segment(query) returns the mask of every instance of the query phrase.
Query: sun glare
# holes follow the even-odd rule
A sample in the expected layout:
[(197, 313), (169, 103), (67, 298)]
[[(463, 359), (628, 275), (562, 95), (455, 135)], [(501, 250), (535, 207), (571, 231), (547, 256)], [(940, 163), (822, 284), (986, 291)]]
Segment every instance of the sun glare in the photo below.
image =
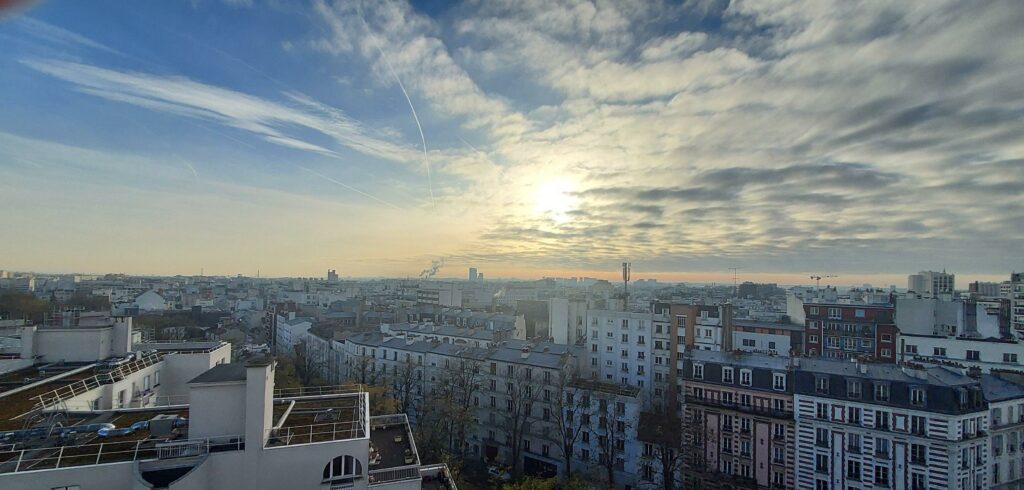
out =
[(572, 181), (562, 178), (556, 178), (539, 183), (535, 195), (534, 210), (537, 214), (544, 215), (559, 223), (569, 221), (569, 211), (575, 208), (577, 199), (573, 194), (575, 186)]

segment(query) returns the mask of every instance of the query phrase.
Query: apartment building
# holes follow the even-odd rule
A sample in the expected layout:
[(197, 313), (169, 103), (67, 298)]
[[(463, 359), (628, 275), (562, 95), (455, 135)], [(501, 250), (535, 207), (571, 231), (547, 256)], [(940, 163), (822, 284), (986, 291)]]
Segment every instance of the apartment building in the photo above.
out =
[[(668, 355), (668, 318), (664, 315), (658, 315), (648, 312), (629, 312), (606, 310), (588, 310), (586, 316), (587, 336), (583, 369), (588, 377), (607, 383), (633, 386), (650, 391), (653, 385), (655, 363), (661, 366), (667, 366), (669, 362)], [(659, 340), (655, 340), (655, 332), (660, 329)]]
[(940, 272), (930, 271), (923, 271), (908, 276), (908, 292), (927, 298), (936, 297), (943, 294), (951, 295), (955, 290), (955, 274), (949, 274), (944, 271)]
[(1012, 329), (1019, 331), (1024, 331), (1024, 273), (1015, 273), (1011, 274), (1008, 289), (1008, 296), (1011, 302), (1010, 321)]
[(903, 489), (991, 489), (988, 429), (989, 412), (980, 381), (945, 367), (915, 369), (882, 363), (860, 363), (821, 359), (800, 359), (794, 373), (796, 440), (796, 488), (812, 490), (878, 488)]
[[(527, 475), (552, 476), (564, 473), (567, 464), (577, 471), (592, 469), (598, 479), (610, 477), (617, 488), (632, 488), (637, 486), (640, 461), (639, 448), (628, 442), (635, 439), (642, 402), (639, 387), (579, 377), (580, 348), (548, 342), (530, 342), (512, 339), (479, 346), (372, 333), (350, 337), (345, 343), (349, 376), (353, 381), (386, 386), (415, 421), (432, 417), (434, 398), (439, 395), (465, 406), (466, 417), (453, 424), (453, 430), (461, 431), (450, 450), (461, 451), (469, 457), (508, 465), (517, 464)], [(569, 430), (574, 434), (572, 447), (566, 450), (563, 437)]]
[(803, 343), (804, 325), (792, 325), (784, 323), (737, 319), (733, 323), (733, 340), (732, 344), (734, 349), (754, 353), (762, 353), (772, 355), (788, 356), (794, 353), (803, 353)]
[[(425, 480), (442, 483), (438, 488), (450, 487), (446, 466), (421, 464), (405, 415), (375, 417), (368, 411), (368, 394), (349, 387), (326, 387), (315, 390), (274, 390), (274, 361), (258, 358), (245, 364), (219, 364), (184, 382), (188, 387), (188, 403), (134, 410), (112, 409), (66, 409), (44, 392), (35, 411), (54, 415), (31, 419), (38, 421), (31, 428), (0, 433), (5, 445), (0, 453), (0, 487), (13, 490), (47, 488), (86, 490), (120, 488), (216, 489), (271, 488), (318, 489), (384, 487), (399, 490), (420, 488)], [(21, 421), (9, 418), (35, 393), (52, 388), (61, 393), (67, 375), (0, 393), (4, 426), (21, 425)]]
[(985, 398), (989, 405), (989, 430), (990, 450), (988, 462), (990, 470), (990, 484), (992, 489), (1024, 489), (1024, 375), (1000, 373), (981, 376), (981, 384)]
[(688, 465), (686, 473), (706, 487), (726, 481), (737, 488), (792, 488), (794, 484), (795, 430), (793, 414), (793, 377), (789, 359), (770, 355), (735, 352), (692, 350), (684, 355), (683, 379), (685, 390), (685, 421), (698, 446), (692, 450), (701, 454)]
[(805, 303), (806, 333), (805, 356), (829, 359), (847, 359), (866, 356), (881, 362), (896, 363), (897, 341), (898, 330), (894, 322), (894, 307), (887, 305), (820, 303)]

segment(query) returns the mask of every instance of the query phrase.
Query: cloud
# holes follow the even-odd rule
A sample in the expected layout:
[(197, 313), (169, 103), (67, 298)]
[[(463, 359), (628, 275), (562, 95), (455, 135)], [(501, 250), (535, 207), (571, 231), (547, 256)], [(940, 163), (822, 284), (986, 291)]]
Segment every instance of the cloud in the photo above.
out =
[(38, 71), (74, 84), (80, 91), (99, 97), (188, 118), (214, 122), (252, 133), (275, 145), (332, 156), (338, 155), (335, 150), (303, 138), (290, 130), (294, 127), (307, 128), (329, 137), (336, 143), (373, 157), (400, 162), (413, 162), (417, 157), (414, 149), (375, 138), (368, 129), (339, 110), (320, 103), (302, 94), (291, 92), (284, 95), (299, 106), (289, 106), (237, 91), (205, 84), (182, 77), (113, 70), (85, 64), (48, 59), (28, 59), (21, 62)]

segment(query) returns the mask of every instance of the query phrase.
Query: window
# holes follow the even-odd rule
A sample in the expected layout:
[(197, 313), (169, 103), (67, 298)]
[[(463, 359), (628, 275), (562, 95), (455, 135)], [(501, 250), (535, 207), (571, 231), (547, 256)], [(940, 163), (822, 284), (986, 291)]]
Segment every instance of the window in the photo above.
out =
[(160, 386), (160, 377), (161, 371), (159, 370), (155, 370), (153, 376), (153, 387)]
[(810, 307), (809, 310), (809, 314), (812, 315), (817, 315), (819, 314), (819, 310), (818, 307)]
[(740, 455), (742, 456), (749, 457), (751, 453), (751, 442), (748, 440), (742, 440), (740, 447)]
[(637, 344), (640, 345), (645, 345), (645, 336), (641, 335), (639, 336), (638, 337)]
[(846, 380), (847, 394), (847, 398), (859, 399), (861, 396), (861, 382), (856, 380)]
[(926, 465), (927, 463), (926, 446), (919, 444), (911, 444), (911, 462), (914, 464)]
[(875, 454), (880, 457), (887, 458), (890, 453), (889, 449), (890, 441), (886, 439), (876, 438), (875, 443)]
[(781, 373), (773, 373), (773, 390), (784, 391), (786, 388), (786, 379), (785, 374)]
[(882, 430), (889, 430), (889, 413), (887, 412), (875, 410), (875, 428)]
[(776, 348), (776, 342), (772, 341), (768, 342), (768, 348), (771, 350), (775, 350)]
[(747, 418), (741, 418), (740, 420), (741, 432), (744, 433), (750, 433), (751, 431), (751, 419)]
[(828, 429), (824, 428), (817, 428), (816, 433), (815, 444), (820, 447), (829, 448), (829, 438)]
[(827, 377), (820, 376), (815, 379), (816, 392), (826, 394), (829, 392), (829, 378)]
[(934, 356), (945, 357), (946, 355), (946, 348), (934, 347), (933, 350), (933, 354)]
[(889, 477), (889, 470), (887, 466), (876, 465), (875, 470), (875, 474), (874, 483), (882, 485), (888, 485)]
[(746, 338), (742, 339), (742, 345), (745, 347), (756, 347), (756, 341), (753, 339), (749, 339)]
[(847, 470), (847, 478), (852, 480), (859, 481), (861, 476), (861, 463), (858, 461), (854, 461), (850, 460), (852, 461), (848, 461)]
[(817, 454), (815, 458), (815, 469), (817, 472), (826, 473), (828, 472), (829, 462), (829, 455), (821, 454)]
[(343, 455), (335, 458), (329, 463), (325, 467), (323, 471), (323, 482), (337, 482), (340, 480), (352, 480), (357, 476), (362, 474), (362, 465), (355, 457), (348, 455)]
[(722, 383), (734, 383), (733, 374), (733, 367), (724, 367), (722, 371)]
[(1006, 363), (1012, 363), (1016, 364), (1018, 361), (1018, 355), (1014, 353), (1004, 353), (1003, 356), (1003, 362)]
[(923, 406), (925, 403), (925, 390), (922, 388), (911, 388), (910, 393), (910, 400), (912, 405), (919, 406)]
[(892, 357), (892, 353), (891, 349), (885, 348), (884, 348), (880, 350), (880, 357)]
[(925, 435), (927, 432), (927, 419), (923, 416), (919, 416), (915, 415), (911, 417), (911, 433), (919, 435)]
[(622, 334), (622, 340), (620, 340), (624, 343), (627, 343), (628, 341), (628, 334)]
[(780, 445), (773, 445), (773, 462), (779, 464), (785, 464), (785, 448)]
[(858, 318), (864, 318), (865, 316), (865, 310), (861, 309), (857, 309), (855, 310), (855, 314), (854, 316)]
[(740, 384), (744, 386), (751, 386), (752, 382), (752, 374), (751, 370), (744, 369), (740, 371)]
[(828, 317), (831, 319), (841, 319), (842, 317), (841, 309), (839, 308), (829, 308), (828, 311)]
[(862, 409), (859, 407), (849, 407), (848, 409), (847, 422), (851, 424), (860, 425), (862, 416)]
[(861, 453), (861, 438), (860, 434), (848, 434), (847, 439), (847, 443), (848, 451), (855, 453)]
[(809, 343), (814, 343), (814, 344), (818, 343), (819, 340), (817, 335), (809, 335)]
[(698, 379), (703, 379), (703, 368), (704, 366), (700, 364), (694, 364), (692, 370), (693, 368), (693, 378)]
[(817, 418), (825, 420), (829, 419), (828, 418), (828, 405), (823, 403), (816, 403), (816, 414)]
[(874, 388), (874, 399), (877, 401), (889, 401), (889, 385), (884, 383), (875, 383)]
[(882, 334), (881, 337), (881, 342), (890, 343), (892, 342), (892, 335), (890, 334)]
[(917, 354), (918, 352), (917, 346), (912, 344), (906, 344), (904, 350), (905, 353), (913, 354)]
[(980, 359), (980, 352), (976, 350), (967, 350), (966, 353), (966, 359), (972, 361), (979, 361)]

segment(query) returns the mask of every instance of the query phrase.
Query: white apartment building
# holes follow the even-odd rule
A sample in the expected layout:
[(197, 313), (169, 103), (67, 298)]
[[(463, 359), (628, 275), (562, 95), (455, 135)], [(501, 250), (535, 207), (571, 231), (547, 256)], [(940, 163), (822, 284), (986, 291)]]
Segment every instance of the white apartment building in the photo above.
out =
[(277, 352), (282, 353), (290, 353), (294, 346), (303, 341), (309, 336), (309, 331), (315, 321), (309, 317), (297, 317), (294, 312), (290, 312), (287, 317), (280, 315), (276, 315), (276, 322), (275, 337)]
[(1024, 273), (1012, 273), (1010, 281), (1008, 295), (1011, 301), (1011, 309), (1010, 313), (1011, 329), (1019, 331), (1024, 331)]
[(944, 364), (959, 367), (977, 367), (986, 373), (994, 369), (1004, 369), (1024, 371), (1024, 343), (1018, 340), (1008, 339), (974, 339), (959, 337), (947, 337), (901, 334), (899, 342), (903, 361), (940, 365)]
[(988, 435), (989, 413), (980, 381), (948, 368), (909, 369), (886, 364), (861, 364), (840, 361), (801, 359), (795, 374), (795, 397), (797, 436), (796, 488), (809, 490), (878, 488), (923, 490), (928, 489), (982, 490), (992, 488)]
[(661, 401), (668, 392), (668, 385), (672, 380), (670, 321), (667, 313), (628, 312), (605, 310), (588, 310), (586, 316), (586, 335), (583, 372), (592, 379), (607, 383), (638, 387), (642, 390), (645, 409), (649, 409), (656, 400)]
[(940, 272), (930, 271), (923, 271), (908, 276), (908, 292), (912, 292), (925, 298), (936, 297), (941, 294), (952, 294), (955, 290), (955, 274), (949, 274), (944, 271)]
[[(451, 488), (444, 465), (421, 466), (412, 434), (404, 415), (371, 417), (367, 393), (343, 387), (288, 391), (274, 390), (274, 361), (260, 359), (244, 364), (219, 364), (188, 380), (188, 404), (147, 410), (62, 410), (63, 419), (75, 425), (73, 431), (59, 425), (40, 426), (33, 434), (13, 430), (0, 435), (10, 445), (0, 452), (0, 487), (13, 490), (48, 488), (85, 490), (118, 488), (219, 489), (280, 488), (307, 489), (388, 487), (397, 490), (418, 490), (426, 479), (442, 482), (438, 488)], [(0, 398), (19, 398), (2, 392)]]
[[(563, 473), (565, 465), (557, 417), (572, 417), (579, 433), (571, 458), (574, 471), (593, 470), (597, 476), (605, 475), (603, 461), (611, 461), (614, 483), (619, 489), (636, 487), (640, 456), (631, 441), (635, 440), (641, 406), (640, 388), (577, 378), (579, 347), (543, 342), (533, 342), (511, 339), (480, 347), (465, 343), (445, 342), (375, 334), (360, 334), (345, 340), (349, 379), (358, 382), (389, 386), (394, 398), (407, 405), (412, 419), (429, 416), (422, 408), (434, 390), (451, 390), (452, 383), (474, 387), (460, 390), (472, 404), (472, 422), (460, 426), (467, 431), (453, 450), (465, 449), (468, 455), (485, 461), (513, 464), (514, 432), (509, 428), (522, 416), (527, 428), (521, 434), (522, 443), (518, 462), (527, 474), (550, 476)], [(524, 400), (531, 406), (526, 415), (517, 415)], [(576, 397), (572, 403), (562, 401), (570, 392)]]

